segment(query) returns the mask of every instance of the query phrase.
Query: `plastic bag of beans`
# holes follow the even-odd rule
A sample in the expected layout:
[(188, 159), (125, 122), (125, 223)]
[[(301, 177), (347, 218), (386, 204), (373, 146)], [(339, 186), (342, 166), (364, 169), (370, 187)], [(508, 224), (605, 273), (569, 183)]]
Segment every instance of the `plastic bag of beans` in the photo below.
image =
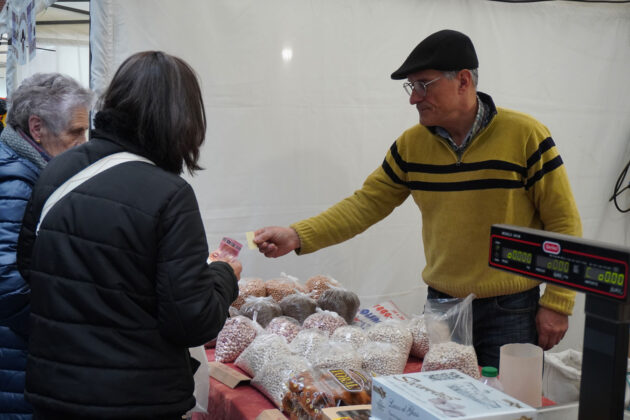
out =
[(317, 306), (322, 309), (336, 312), (343, 317), (347, 324), (351, 324), (352, 323), (360, 305), (360, 300), (357, 294), (351, 291), (338, 287), (331, 287), (320, 294), (317, 300)]
[(408, 328), (408, 325), (406, 321), (394, 320), (385, 320), (387, 321), (380, 322), (368, 328), (366, 332), (369, 340), (376, 342), (384, 342), (393, 344), (399, 347), (402, 353), (403, 353), (408, 357), (413, 341), (412, 335)]
[(247, 317), (241, 316), (237, 316), (227, 320), (218, 335), (215, 346), (215, 357), (216, 361), (224, 363), (233, 362), (251, 343), (255, 338), (260, 330), (260, 326)]
[(280, 302), (286, 296), (305, 290), (303, 286), (299, 282), (299, 280), (295, 277), (290, 276), (282, 272), (280, 277), (275, 278), (265, 281), (266, 295), (272, 297), (276, 302)]
[(410, 355), (418, 358), (424, 358), (429, 349), (429, 340), (424, 315), (420, 314), (421, 315), (413, 315), (409, 321), (408, 326), (413, 338), (413, 342), (410, 351)]
[(280, 357), (290, 355), (290, 351), (285, 338), (275, 334), (266, 333), (264, 334), (259, 334), (251, 343), (236, 359), (235, 365), (240, 368), (248, 374), (253, 377), (259, 373), (266, 363)]
[(397, 345), (385, 342), (368, 342), (357, 351), (363, 356), (363, 369), (369, 373), (376, 376), (381, 375), (389, 375), (402, 374), (406, 365), (408, 358), (408, 354), (404, 353)]
[(305, 357), (308, 359), (311, 357), (311, 354), (325, 350), (329, 344), (329, 338), (326, 333), (316, 328), (310, 329), (302, 329), (289, 344), (289, 347), (292, 353)]
[(473, 346), (472, 323), (472, 305), (475, 295), (471, 294), (463, 299), (456, 298), (450, 299), (428, 299), (425, 306), (425, 319), (429, 341), (429, 349), (423, 360), (422, 371), (429, 371), (447, 369), (455, 369), (474, 378), (480, 378), (477, 357)]
[(357, 326), (353, 325), (349, 325), (345, 326), (342, 326), (336, 329), (330, 337), (330, 341), (345, 342), (350, 343), (355, 350), (359, 348), (363, 345), (368, 342), (368, 337), (366, 332), (361, 328)]
[(338, 314), (332, 311), (322, 310), (318, 308), (315, 313), (306, 318), (303, 323), (303, 328), (307, 329), (310, 328), (316, 328), (321, 330), (329, 336), (339, 327), (347, 325), (346, 321)]
[(325, 275), (316, 275), (311, 277), (306, 281), (305, 285), (307, 293), (314, 299), (317, 300), (322, 293), (332, 287), (341, 287), (341, 284), (336, 280), (329, 276)]
[(232, 303), (231, 307), (238, 309), (244, 304), (247, 297), (253, 296), (258, 297), (262, 297), (266, 296), (266, 290), (264, 282), (261, 278), (255, 278), (241, 278), (238, 282), (239, 294), (236, 300)]
[(289, 316), (296, 319), (301, 324), (311, 314), (315, 313), (317, 305), (316, 301), (306, 294), (301, 292), (297, 292), (284, 297), (279, 303), (283, 313), (283, 315)]
[(285, 316), (278, 316), (280, 317), (273, 318), (268, 324), (265, 330), (268, 332), (279, 335), (283, 337), (290, 343), (300, 331), (301, 327), (296, 319)]
[(259, 297), (249, 296), (241, 307), (240, 311), (241, 315), (245, 316), (259, 323), (264, 329), (272, 319), (282, 315), (282, 311), (278, 303), (271, 297)]
[(310, 369), (310, 365), (306, 359), (300, 356), (289, 354), (283, 354), (265, 364), (258, 374), (252, 378), (251, 385), (259, 390), (273, 402), (278, 408), (282, 408), (282, 400), (288, 391), (288, 379), (299, 373)]

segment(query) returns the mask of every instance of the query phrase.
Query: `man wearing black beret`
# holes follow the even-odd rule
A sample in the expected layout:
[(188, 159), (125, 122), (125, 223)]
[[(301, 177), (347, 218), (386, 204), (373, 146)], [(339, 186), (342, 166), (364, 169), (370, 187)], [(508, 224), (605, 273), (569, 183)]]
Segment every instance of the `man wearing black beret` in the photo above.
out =
[(564, 337), (574, 302), (575, 292), (548, 284), (541, 298), (537, 281), (488, 267), (489, 226), (498, 222), (580, 236), (581, 222), (562, 160), (547, 127), (528, 115), (496, 106), (489, 95), (477, 91), (478, 61), (472, 41), (463, 32), (443, 30), (426, 37), (391, 76), (395, 80), (408, 79), (403, 85), (411, 104), (418, 110), (420, 123), (404, 131), (390, 148), (381, 166), (368, 176), (361, 189), (320, 214), (287, 227), (267, 227), (257, 230), (254, 241), (267, 257), (278, 257), (294, 250), (301, 255), (344, 241), (360, 233), (388, 215), (411, 194), (422, 214), (422, 233), (426, 262), (422, 277), (428, 287), (428, 298), (477, 296), (473, 304), (473, 339), (479, 365), (499, 367), (499, 347), (506, 343), (525, 342), (536, 343), (546, 350), (552, 348)]

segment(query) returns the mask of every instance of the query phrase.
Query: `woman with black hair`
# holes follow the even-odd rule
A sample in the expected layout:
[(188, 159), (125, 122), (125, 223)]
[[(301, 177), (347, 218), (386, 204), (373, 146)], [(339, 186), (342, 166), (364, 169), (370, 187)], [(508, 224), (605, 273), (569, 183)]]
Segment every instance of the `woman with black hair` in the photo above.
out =
[(227, 317), (229, 304), (237, 297), (241, 265), (236, 259), (207, 263), (209, 249), (193, 188), (180, 176), (185, 166), (191, 174), (198, 169), (199, 149), (205, 138), (206, 120), (201, 92), (194, 70), (181, 59), (161, 52), (150, 51), (135, 54), (122, 63), (102, 99), (90, 141), (54, 159), (41, 174), (29, 203), (19, 240), (18, 267), (31, 286), (31, 331), (26, 379), (26, 394), (34, 408), (35, 418), (153, 418), (177, 419), (196, 404), (193, 395), (194, 362), (189, 358), (188, 347), (199, 346), (216, 337)]

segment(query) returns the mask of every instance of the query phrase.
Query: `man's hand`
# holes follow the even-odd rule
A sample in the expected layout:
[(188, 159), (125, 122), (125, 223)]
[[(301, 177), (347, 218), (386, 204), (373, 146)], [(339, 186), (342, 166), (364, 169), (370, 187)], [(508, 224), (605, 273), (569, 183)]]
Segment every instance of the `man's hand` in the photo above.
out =
[(568, 328), (568, 316), (554, 311), (550, 309), (540, 306), (536, 316), (536, 323), (538, 334), (538, 345), (544, 350), (549, 350), (561, 341), (565, 334)]
[(291, 228), (274, 226), (259, 229), (254, 232), (254, 237), (253, 241), (258, 247), (260, 252), (264, 254), (267, 257), (274, 258), (282, 256), (296, 249), (300, 248), (300, 240), (296, 231)]

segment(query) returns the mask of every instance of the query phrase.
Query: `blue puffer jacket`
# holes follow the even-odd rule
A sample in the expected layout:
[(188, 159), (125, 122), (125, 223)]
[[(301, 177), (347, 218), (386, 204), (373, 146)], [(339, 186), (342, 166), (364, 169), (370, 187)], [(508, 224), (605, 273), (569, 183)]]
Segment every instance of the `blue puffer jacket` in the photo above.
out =
[[(19, 155), (5, 143), (0, 141), (0, 419), (22, 420), (31, 418), (31, 406), (24, 398), (25, 369), (27, 354), (27, 345), (30, 290), (18, 271), (16, 264), (16, 248), (23, 215), (34, 184), (40, 173), (40, 168), (28, 159)], [(3, 137), (8, 134), (3, 132)]]

